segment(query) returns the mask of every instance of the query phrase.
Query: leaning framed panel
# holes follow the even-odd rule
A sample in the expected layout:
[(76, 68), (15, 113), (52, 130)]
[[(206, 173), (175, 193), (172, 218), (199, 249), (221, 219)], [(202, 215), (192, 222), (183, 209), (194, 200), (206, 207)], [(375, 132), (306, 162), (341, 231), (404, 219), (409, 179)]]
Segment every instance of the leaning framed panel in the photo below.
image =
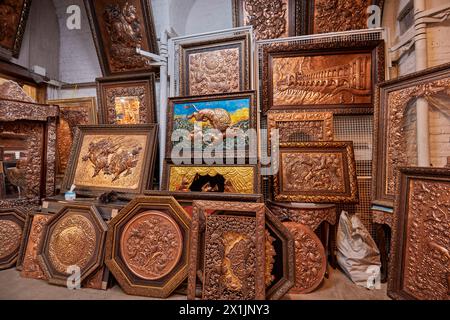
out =
[(158, 54), (157, 35), (156, 37), (151, 5), (149, 1), (141, 0), (130, 0), (126, 1), (110, 0), (84, 0), (86, 10), (103, 75), (107, 76), (121, 74), (133, 74), (141, 72), (148, 72), (154, 69), (150, 64), (150, 59), (137, 53), (136, 48)]
[(356, 167), (352, 142), (336, 142), (329, 141), (325, 142), (302, 142), (280, 143), (279, 154), (278, 172), (273, 178), (273, 189), (275, 201), (298, 202), (331, 203), (358, 203), (359, 199), (358, 192), (358, 187), (356, 175)]
[[(255, 91), (246, 91), (233, 93), (184, 97), (169, 98), (167, 117), (166, 148), (166, 159), (173, 158), (172, 153), (174, 146), (180, 144), (180, 152), (187, 148), (191, 154), (189, 158), (194, 156), (194, 145), (196, 141), (200, 142), (202, 151), (208, 151), (215, 156), (214, 152), (221, 150), (224, 156), (226, 152), (234, 151), (234, 158), (242, 155), (256, 157), (256, 143), (250, 144), (253, 132), (256, 140), (257, 118), (257, 109)], [(173, 154), (178, 157), (186, 157), (183, 152)], [(172, 142), (172, 138), (181, 141), (177, 143)], [(249, 129), (255, 129), (252, 133)]]
[[(419, 99), (424, 99), (431, 106), (445, 113), (450, 97), (450, 63), (439, 66), (415, 73), (382, 83), (377, 87), (376, 94), (377, 99), (376, 103), (375, 120), (376, 125), (374, 129), (375, 141), (373, 159), (373, 193), (372, 200), (376, 204), (393, 208), (398, 173), (397, 168), (415, 165), (417, 156), (410, 146), (414, 146), (416, 139), (415, 133), (413, 133), (411, 142), (411, 135), (407, 130), (410, 123), (415, 125), (415, 121), (411, 121), (411, 113), (416, 107), (415, 103)], [(447, 163), (442, 163), (443, 167)]]
[(106, 247), (106, 264), (124, 291), (129, 294), (163, 298), (167, 297), (186, 279), (188, 271), (188, 263), (190, 218), (180, 205), (173, 197), (165, 196), (158, 196), (144, 197), (140, 196), (134, 199), (126, 206), (110, 221)]
[(76, 190), (78, 194), (96, 195), (113, 190), (120, 193), (129, 194), (137, 194), (150, 187), (153, 177), (157, 140), (157, 126), (153, 124), (143, 125), (113, 125), (79, 126), (75, 137), (67, 170), (62, 185), (62, 191), (68, 191), (74, 183)]
[(194, 201), (194, 206), (190, 240), (188, 287), (187, 299), (195, 299), (198, 270), (202, 270), (201, 278), (203, 283), (202, 298), (209, 300), (261, 300), (265, 298), (265, 207), (263, 203), (253, 203), (214, 201)]
[(155, 73), (147, 73), (128, 76), (119, 76), (99, 78), (96, 79), (99, 110), (99, 120), (100, 124), (134, 124), (157, 123), (156, 108), (155, 83)]
[(18, 58), (20, 53), (21, 45), (25, 30), (31, 4), (31, 0), (16, 0), (14, 1), (4, 1), (0, 2), (0, 24), (2, 28), (0, 35), (0, 49), (3, 49), (14, 58)]
[(15, 265), (17, 261), (24, 230), (26, 214), (17, 208), (10, 208), (4, 209), (0, 208), (0, 270), (9, 268)]
[(336, 114), (373, 114), (373, 94), (375, 85), (380, 81), (384, 81), (384, 42), (380, 40), (361, 40), (355, 35), (347, 37), (338, 36), (334, 39), (317, 40), (312, 42), (290, 39), (274, 42), (263, 43), (259, 45), (260, 61), (260, 70), (262, 82), (262, 98), (261, 105), (264, 113), (270, 110), (279, 110), (330, 111)]
[(449, 270), (450, 232), (449, 216), (450, 208), (450, 168), (401, 167), (399, 171), (398, 183), (396, 191), (395, 209), (391, 249), (391, 258), (389, 262), (388, 285), (387, 291), (389, 296), (395, 299), (420, 300), (448, 300), (449, 287), (450, 283)]
[(47, 221), (38, 249), (38, 261), (49, 283), (64, 286), (68, 284), (69, 277), (78, 270), (81, 282), (103, 264), (104, 258), (104, 244), (106, 236), (107, 226), (95, 206), (67, 204), (60, 211)]
[(205, 41), (199, 40), (187, 43), (181, 43), (179, 46), (179, 66), (180, 95), (190, 96), (199, 95), (225, 93), (243, 91), (251, 89), (251, 66), (250, 34), (243, 34), (241, 35), (232, 35), (218, 39), (214, 39)]

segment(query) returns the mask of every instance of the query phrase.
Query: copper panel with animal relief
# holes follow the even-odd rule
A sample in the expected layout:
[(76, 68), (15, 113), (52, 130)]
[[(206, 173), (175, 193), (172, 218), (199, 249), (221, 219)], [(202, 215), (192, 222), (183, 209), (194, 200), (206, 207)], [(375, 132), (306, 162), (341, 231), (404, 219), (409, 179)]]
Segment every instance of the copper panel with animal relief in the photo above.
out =
[(85, 7), (87, 12), (102, 71), (104, 76), (108, 76), (114, 74), (120, 74), (152, 71), (149, 59), (135, 52), (137, 48), (154, 53), (158, 54), (157, 40), (153, 18), (152, 10), (150, 2), (142, 0), (84, 0)]
[(31, 0), (0, 0), (0, 46), (9, 52), (13, 57), (17, 58), (19, 57), (21, 45), (31, 4)]
[(275, 201), (299, 202), (354, 203), (358, 203), (358, 187), (356, 177), (356, 167), (352, 142), (294, 142), (292, 143), (281, 143), (279, 153), (279, 167), (278, 174), (274, 176), (274, 197)]
[(187, 43), (180, 46), (179, 61), (180, 86), (181, 90), (180, 94), (188, 96), (237, 92), (251, 89), (250, 78), (251, 71), (250, 62), (250, 39), (248, 35), (240, 35), (212, 41)]
[(148, 187), (152, 180), (155, 157), (157, 126), (149, 125), (130, 125), (116, 126), (112, 125), (86, 126), (80, 126), (73, 144), (69, 166), (63, 181), (63, 190), (68, 190), (75, 183), (77, 193), (99, 194), (103, 191), (113, 190), (123, 193), (139, 193)]
[(9, 268), (15, 265), (17, 260), (22, 239), (24, 231), (25, 219), (25, 213), (18, 209), (13, 208), (3, 209), (0, 208), (0, 270)]
[(399, 169), (399, 181), (396, 192), (394, 223), (391, 247), (391, 258), (389, 262), (388, 285), (388, 295), (395, 299), (420, 300), (449, 300), (450, 284), (450, 168), (431, 168), (407, 167)]

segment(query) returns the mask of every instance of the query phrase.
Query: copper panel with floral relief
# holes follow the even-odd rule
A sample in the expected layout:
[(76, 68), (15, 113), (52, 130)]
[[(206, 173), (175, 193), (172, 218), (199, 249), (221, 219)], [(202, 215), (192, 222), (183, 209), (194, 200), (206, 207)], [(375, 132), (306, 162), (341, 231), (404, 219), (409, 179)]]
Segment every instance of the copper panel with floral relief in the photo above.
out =
[(294, 142), (292, 143), (281, 143), (279, 154), (279, 167), (278, 174), (274, 176), (273, 182), (274, 186), (274, 197), (275, 201), (297, 202), (340, 203), (356, 203), (359, 201), (358, 194), (358, 187), (356, 177), (356, 167), (352, 142)]
[(450, 259), (449, 255), (450, 247), (450, 169), (444, 168), (424, 168), (410, 167), (399, 169), (399, 178), (396, 193), (394, 224), (391, 246), (391, 258), (389, 262), (388, 285), (388, 295), (394, 299), (421, 300), (449, 300), (450, 286)]
[(190, 218), (174, 198), (165, 196), (155, 196), (153, 197), (138, 197), (133, 200), (116, 216), (110, 221), (106, 249), (106, 264), (124, 291), (129, 294), (166, 298), (186, 279), (189, 242)]
[(187, 96), (213, 94), (229, 93), (247, 90), (251, 89), (250, 80), (250, 42), (248, 34), (224, 39), (205, 42), (197, 42), (181, 45), (179, 59), (180, 63), (179, 67), (181, 95)]
[(157, 123), (155, 87), (155, 73), (149, 73), (140, 75), (98, 78), (97, 81), (97, 90), (99, 110), (99, 119), (101, 124), (134, 124)]
[(31, 4), (31, 0), (2, 0), (0, 3), (0, 46), (9, 52), (10, 52), (13, 57), (17, 58), (19, 57), (21, 45)]
[(0, 270), (9, 268), (15, 265), (16, 263), (23, 235), (25, 220), (25, 214), (21, 210), (13, 208), (8, 209), (0, 209)]
[(151, 60), (136, 52), (136, 48), (158, 54), (157, 36), (156, 36), (151, 5), (148, 1), (140, 0), (130, 0), (126, 1), (112, 0), (84, 0), (85, 7), (87, 12), (94, 41), (104, 77), (114, 74), (123, 74), (130, 73), (147, 72), (152, 70)]
[(72, 205), (68, 204), (50, 219), (45, 226), (44, 234), (40, 242), (38, 250), (38, 257), (39, 263), (45, 275), (49, 280), (50, 283), (65, 286), (69, 276), (78, 269), (81, 282), (103, 264), (104, 257), (103, 253), (107, 227), (96, 207), (87, 205)]

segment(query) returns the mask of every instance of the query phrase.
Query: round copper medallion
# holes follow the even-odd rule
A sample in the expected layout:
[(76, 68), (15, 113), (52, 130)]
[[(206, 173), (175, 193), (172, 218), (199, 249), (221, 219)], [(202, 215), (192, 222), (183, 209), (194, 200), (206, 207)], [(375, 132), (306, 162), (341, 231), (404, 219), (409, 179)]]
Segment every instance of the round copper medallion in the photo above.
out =
[(49, 257), (50, 261), (56, 270), (61, 273), (66, 274), (69, 266), (77, 266), (81, 269), (86, 266), (95, 254), (96, 242), (96, 236), (95, 229), (91, 221), (83, 215), (73, 214), (61, 219), (56, 225), (50, 237), (49, 244)]
[(4, 258), (10, 255), (16, 251), (19, 247), (21, 242), (22, 232), (22, 228), (16, 223), (10, 220), (0, 220), (0, 258)]
[(317, 288), (322, 281), (326, 271), (327, 262), (324, 248), (320, 240), (312, 230), (306, 226), (302, 224), (294, 222), (283, 222), (283, 223), (293, 235), (295, 243), (295, 286), (290, 291), (290, 293), (303, 294), (311, 292)]
[(137, 276), (143, 279), (150, 280), (156, 280), (161, 278), (170, 273), (177, 264), (180, 259), (182, 253), (183, 243), (182, 235), (179, 227), (173, 219), (164, 213), (157, 211), (146, 211), (139, 214), (129, 221), (125, 226), (122, 233), (120, 243), (120, 249), (123, 260), (129, 269)]

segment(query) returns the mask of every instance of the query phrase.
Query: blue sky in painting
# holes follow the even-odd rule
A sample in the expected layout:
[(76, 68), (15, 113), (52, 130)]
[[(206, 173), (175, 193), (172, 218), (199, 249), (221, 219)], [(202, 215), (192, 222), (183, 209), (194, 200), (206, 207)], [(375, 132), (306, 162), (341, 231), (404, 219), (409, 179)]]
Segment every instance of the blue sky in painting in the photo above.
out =
[(194, 108), (190, 108), (186, 109), (184, 107), (188, 105), (192, 105), (193, 104), (200, 110), (207, 108), (212, 108), (210, 109), (218, 108), (222, 108), (226, 110), (230, 113), (233, 113), (238, 110), (244, 108), (249, 108), (250, 101), (249, 97), (245, 99), (225, 100), (210, 101), (206, 102), (180, 103), (174, 105), (174, 116), (184, 116), (192, 114), (195, 110)]

